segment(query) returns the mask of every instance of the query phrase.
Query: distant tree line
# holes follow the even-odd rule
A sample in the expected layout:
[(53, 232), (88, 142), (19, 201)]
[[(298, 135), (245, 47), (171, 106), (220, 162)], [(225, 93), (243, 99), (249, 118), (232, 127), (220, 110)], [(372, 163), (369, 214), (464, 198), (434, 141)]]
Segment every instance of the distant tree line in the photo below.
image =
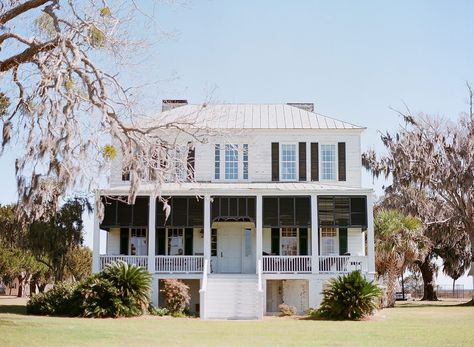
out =
[(83, 246), (83, 225), (82, 216), (84, 211), (91, 208), (85, 198), (75, 198), (67, 201), (58, 211), (53, 211), (39, 219), (26, 224), (18, 222), (15, 218), (15, 209), (22, 207), (18, 205), (8, 205), (0, 206), (0, 281), (7, 285), (11, 285), (15, 280), (18, 284), (18, 297), (25, 296), (27, 286), (30, 286), (30, 292), (43, 292), (47, 284), (67, 280), (74, 281), (81, 280), (90, 274), (92, 258), (90, 249)]

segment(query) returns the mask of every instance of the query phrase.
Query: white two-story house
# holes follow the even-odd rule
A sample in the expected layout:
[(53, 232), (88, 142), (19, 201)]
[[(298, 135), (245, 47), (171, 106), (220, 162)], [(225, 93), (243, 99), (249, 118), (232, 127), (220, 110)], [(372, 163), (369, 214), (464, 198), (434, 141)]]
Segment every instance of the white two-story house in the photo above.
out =
[[(173, 118), (198, 112), (200, 119), (213, 118), (209, 125), (219, 131), (205, 143), (191, 143), (188, 156), (193, 172), (190, 182), (161, 184), (158, 197), (155, 189), (143, 184), (133, 206), (109, 197), (128, 195), (129, 185), (118, 155), (112, 169), (109, 188), (98, 190), (96, 196), (105, 202), (105, 218), (95, 221), (93, 263), (94, 271), (100, 271), (105, 264), (119, 259), (147, 268), (153, 275), (152, 303), (157, 306), (164, 305), (159, 290), (161, 280), (169, 278), (181, 279), (189, 285), (191, 293), (190, 311), (205, 319), (255, 319), (277, 312), (279, 304), (284, 303), (295, 306), (300, 313), (321, 303), (321, 291), (330, 278), (358, 269), (367, 277), (374, 278), (373, 190), (361, 187), (361, 135), (365, 128), (315, 113), (313, 104), (256, 104), (191, 105), (184, 101), (166, 101), (161, 117)], [(107, 232), (105, 254), (100, 254), (100, 229)], [(167, 198), (171, 211), (167, 218), (163, 208), (162, 198)]]

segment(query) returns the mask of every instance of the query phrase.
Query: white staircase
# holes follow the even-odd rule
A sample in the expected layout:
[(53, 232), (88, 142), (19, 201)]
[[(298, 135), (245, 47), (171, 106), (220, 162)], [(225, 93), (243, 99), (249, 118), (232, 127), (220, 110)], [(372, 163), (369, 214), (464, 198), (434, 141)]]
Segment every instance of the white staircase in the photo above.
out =
[(214, 274), (208, 276), (207, 283), (207, 289), (205, 297), (205, 318), (210, 319), (259, 319), (261, 316), (261, 301), (262, 296), (258, 289), (258, 280), (257, 275), (249, 275)]

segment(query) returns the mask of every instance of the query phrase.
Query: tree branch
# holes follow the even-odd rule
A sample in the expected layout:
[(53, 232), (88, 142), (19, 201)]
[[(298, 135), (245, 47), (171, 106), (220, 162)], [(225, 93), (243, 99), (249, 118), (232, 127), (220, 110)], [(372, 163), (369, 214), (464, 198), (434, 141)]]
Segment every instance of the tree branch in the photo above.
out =
[(9, 21), (14, 18), (28, 11), (43, 5), (49, 2), (57, 2), (57, 0), (29, 0), (19, 5), (0, 15), (0, 26), (2, 26)]
[(38, 53), (49, 51), (57, 47), (59, 39), (55, 39), (38, 45), (33, 45), (26, 49), (22, 52), (3, 61), (0, 61), (0, 72), (5, 72), (24, 63), (32, 61)]

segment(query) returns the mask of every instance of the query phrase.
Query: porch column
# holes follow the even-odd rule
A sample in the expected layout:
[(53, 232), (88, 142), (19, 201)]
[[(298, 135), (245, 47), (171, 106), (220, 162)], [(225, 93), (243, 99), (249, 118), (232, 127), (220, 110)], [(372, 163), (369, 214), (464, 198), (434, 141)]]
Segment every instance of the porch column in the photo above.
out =
[(319, 254), (318, 250), (319, 246), (318, 244), (319, 240), (318, 236), (319, 232), (318, 212), (317, 199), (317, 195), (312, 193), (311, 198), (311, 256), (312, 254), (311, 261), (311, 265), (312, 273), (319, 273)]
[(156, 215), (156, 197), (153, 193), (150, 197), (149, 205), (148, 228), (148, 270), (151, 274), (155, 272), (155, 258), (156, 236), (156, 221), (155, 223)]
[(373, 198), (372, 194), (367, 195), (367, 249), (368, 271), (369, 275), (375, 275), (375, 257), (374, 236), (373, 203)]
[(93, 239), (92, 270), (93, 273), (96, 273), (100, 271), (100, 227), (98, 215), (98, 209), (100, 202), (100, 196), (96, 191), (95, 198), (94, 221), (93, 235)]
[(156, 278), (152, 277), (152, 283), (151, 298), (151, 302), (154, 307), (159, 307), (159, 278)]
[(205, 195), (204, 198), (204, 236), (203, 240), (204, 244), (204, 259), (208, 261), (208, 266), (205, 270), (208, 274), (210, 271), (211, 245), (211, 232), (210, 209), (210, 195)]
[(262, 204), (262, 200), (263, 200), (261, 195), (257, 195), (256, 200), (256, 269), (258, 274), (259, 268), (259, 263), (262, 259), (263, 245), (263, 229), (262, 227), (263, 223)]

